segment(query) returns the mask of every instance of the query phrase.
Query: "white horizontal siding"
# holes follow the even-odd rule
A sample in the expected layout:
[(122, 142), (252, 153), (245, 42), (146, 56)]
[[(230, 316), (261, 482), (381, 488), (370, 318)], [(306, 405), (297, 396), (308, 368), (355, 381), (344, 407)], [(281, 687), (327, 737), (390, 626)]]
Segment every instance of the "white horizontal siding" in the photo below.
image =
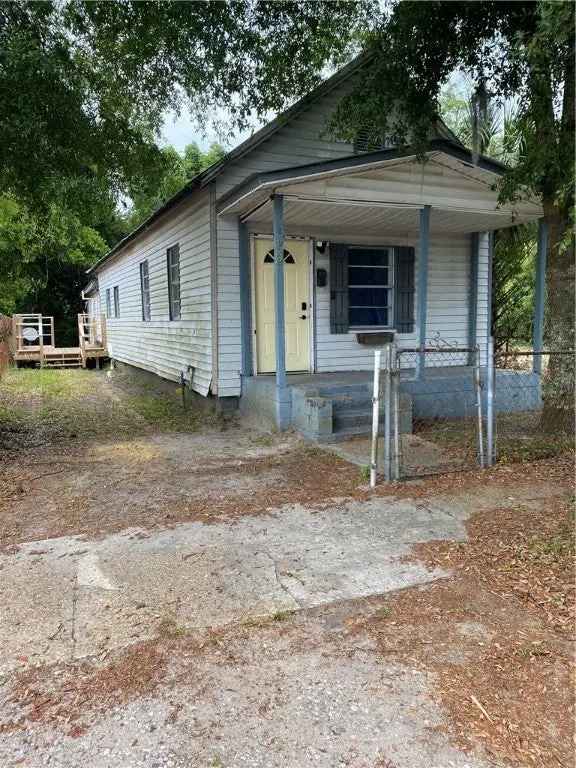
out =
[[(106, 290), (118, 285), (120, 300), (120, 318), (107, 318), (107, 336), (110, 355), (115, 359), (147, 370), (172, 381), (179, 381), (181, 372), (190, 366), (194, 366), (193, 388), (202, 395), (208, 395), (212, 376), (210, 252), (209, 201), (205, 193), (201, 199), (185, 201), (102, 267), (98, 274), (102, 309), (106, 307)], [(166, 251), (168, 247), (178, 242), (180, 249), (181, 320), (169, 321)], [(142, 321), (142, 312), (139, 263), (148, 259), (150, 288), (151, 321)]]

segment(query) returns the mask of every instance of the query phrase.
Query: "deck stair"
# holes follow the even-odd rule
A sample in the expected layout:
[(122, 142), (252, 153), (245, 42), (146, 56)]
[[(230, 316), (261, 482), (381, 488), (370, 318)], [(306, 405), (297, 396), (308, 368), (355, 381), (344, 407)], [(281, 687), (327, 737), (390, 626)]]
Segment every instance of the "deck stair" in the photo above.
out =
[(79, 347), (73, 348), (60, 348), (56, 347), (48, 348), (44, 347), (42, 358), (39, 364), (43, 367), (48, 368), (81, 368), (83, 363), (81, 351)]

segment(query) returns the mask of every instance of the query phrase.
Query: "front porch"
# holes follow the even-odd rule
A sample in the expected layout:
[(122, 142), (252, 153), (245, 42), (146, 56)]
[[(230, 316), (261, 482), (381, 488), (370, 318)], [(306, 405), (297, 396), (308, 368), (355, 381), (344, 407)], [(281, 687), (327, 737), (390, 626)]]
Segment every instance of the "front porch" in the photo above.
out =
[[(413, 418), (459, 417), (466, 406), (468, 382), (473, 381), (467, 355), (449, 365), (425, 362), (424, 349), (439, 344), (478, 352), (481, 366), (486, 367), (490, 332), (493, 231), (542, 217), (541, 207), (533, 200), (500, 207), (495, 187), (502, 170), (500, 164), (442, 144), (427, 152), (426, 163), (413, 155), (387, 151), (262, 175), (246, 181), (219, 201), (218, 215), (236, 218), (238, 228), (242, 358), (240, 411), (261, 423), (281, 430), (292, 426), (314, 439), (331, 440), (366, 432), (370, 425), (371, 389), (374, 349), (388, 342), (415, 350), (412, 373), (403, 372), (401, 391), (402, 431), (410, 432)], [(534, 320), (534, 350), (542, 349), (543, 284), (546, 249), (546, 228), (541, 224), (538, 250)], [(294, 244), (299, 240), (309, 243), (309, 292), (296, 293), (294, 277), (302, 249)], [(290, 324), (310, 346), (309, 366), (294, 366), (294, 338)], [(257, 323), (263, 284), (267, 299), (267, 326)], [(267, 280), (258, 282), (257, 266), (264, 257), (269, 269)], [(539, 401), (537, 358), (529, 384)], [(267, 367), (260, 366), (260, 349), (266, 331), (267, 352)], [(267, 247), (254, 247), (260, 238), (269, 238)]]
[[(372, 371), (348, 371), (333, 373), (307, 374), (289, 374), (286, 378), (285, 415), (288, 423), (307, 438), (315, 441), (329, 443), (370, 434), (371, 429), (373, 376)], [(418, 376), (415, 368), (404, 368), (400, 374), (400, 404), (399, 421), (400, 431), (405, 434), (413, 433), (414, 424), (425, 421), (472, 418), (476, 411), (476, 397), (473, 367), (465, 365), (426, 367), (424, 376)], [(277, 429), (276, 377), (270, 374), (244, 378), (240, 408), (241, 415), (256, 427), (272, 430)], [(535, 410), (541, 407), (540, 375), (527, 371), (510, 379), (505, 370), (497, 370), (494, 409), (496, 413)], [(486, 376), (486, 368), (480, 368), (480, 376), (484, 386)]]

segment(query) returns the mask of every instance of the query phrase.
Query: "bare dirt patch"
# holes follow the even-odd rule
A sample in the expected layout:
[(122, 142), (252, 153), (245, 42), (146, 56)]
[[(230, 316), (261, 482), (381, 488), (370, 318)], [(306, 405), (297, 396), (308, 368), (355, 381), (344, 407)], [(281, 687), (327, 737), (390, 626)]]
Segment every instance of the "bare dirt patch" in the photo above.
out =
[(371, 617), (358, 619), (357, 627), (375, 638), (384, 659), (402, 659), (434, 673), (437, 700), (450, 714), (449, 732), (463, 748), (474, 750), (480, 743), (495, 760), (505, 760), (515, 766), (573, 766), (574, 710), (574, 616), (575, 594), (573, 572), (574, 540), (572, 499), (479, 513), (468, 522), (469, 542), (440, 542), (417, 545), (415, 555), (432, 567), (450, 568), (455, 571), (455, 577), (429, 586), (399, 592), (383, 602)]

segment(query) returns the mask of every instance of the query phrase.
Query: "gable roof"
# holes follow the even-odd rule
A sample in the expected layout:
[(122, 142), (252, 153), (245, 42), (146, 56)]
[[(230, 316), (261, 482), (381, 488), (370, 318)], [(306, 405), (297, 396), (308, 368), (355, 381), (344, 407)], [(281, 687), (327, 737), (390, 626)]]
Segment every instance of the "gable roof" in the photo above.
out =
[[(233, 162), (242, 158), (270, 138), (317, 100), (330, 92), (370, 62), (373, 57), (372, 53), (363, 53), (325, 80), (283, 112), (229, 152), (220, 160), (193, 177), (185, 186), (153, 212), (149, 217), (116, 244), (86, 272), (90, 274), (150, 227), (166, 212), (199, 190), (203, 189), (223, 172)], [(462, 143), (440, 118), (437, 123), (437, 130), (443, 137), (455, 145), (464, 148)]]
[[(252, 174), (221, 197), (218, 202), (218, 209), (220, 213), (233, 202), (238, 200), (261, 188), (269, 188), (275, 185), (315, 177), (324, 177), (329, 174), (334, 174), (385, 164), (392, 160), (418, 157), (412, 147), (396, 147), (357, 155), (352, 155), (327, 161), (323, 161), (265, 172)], [(499, 161), (484, 155), (475, 155), (458, 142), (442, 138), (432, 140), (426, 145), (425, 154), (442, 153), (451, 157), (468, 167), (475, 168), (500, 176), (508, 170), (507, 166)]]

